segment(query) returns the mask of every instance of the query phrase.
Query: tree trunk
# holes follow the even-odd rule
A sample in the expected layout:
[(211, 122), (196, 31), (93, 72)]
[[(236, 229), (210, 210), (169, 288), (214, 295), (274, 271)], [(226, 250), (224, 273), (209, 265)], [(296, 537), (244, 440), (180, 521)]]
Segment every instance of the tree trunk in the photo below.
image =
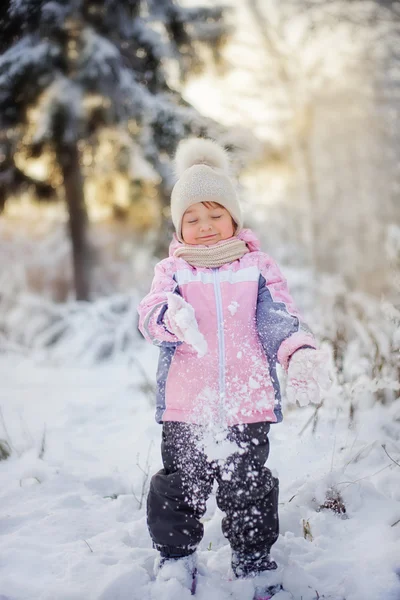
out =
[(72, 245), (74, 282), (76, 295), (76, 300), (89, 300), (90, 290), (89, 260), (90, 256), (90, 251), (87, 237), (88, 223), (87, 213), (84, 199), (83, 180), (80, 166), (78, 146), (76, 144), (70, 145), (57, 153), (64, 180), (65, 197), (69, 214), (69, 229)]
[(305, 129), (299, 133), (300, 137), (298, 144), (301, 154), (304, 179), (307, 201), (307, 213), (305, 217), (307, 233), (308, 251), (311, 267), (317, 271), (323, 270), (324, 265), (318, 247), (319, 221), (318, 216), (319, 202), (315, 169), (314, 165), (313, 154), (310, 145), (313, 132), (313, 126), (314, 116), (312, 107), (310, 105), (304, 108), (304, 120), (307, 125)]
[(169, 247), (174, 231), (174, 227), (171, 222), (170, 218), (165, 218), (164, 209), (169, 209), (170, 201), (170, 190), (166, 190), (161, 184), (158, 188), (158, 193), (160, 197), (162, 210), (162, 217), (159, 231), (157, 241), (155, 245), (154, 253), (156, 257), (163, 258), (168, 256)]

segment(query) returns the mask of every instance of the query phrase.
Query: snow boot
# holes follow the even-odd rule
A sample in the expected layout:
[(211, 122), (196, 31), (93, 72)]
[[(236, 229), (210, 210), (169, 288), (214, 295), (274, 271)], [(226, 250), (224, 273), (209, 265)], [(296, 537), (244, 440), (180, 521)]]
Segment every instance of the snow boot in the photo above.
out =
[(276, 585), (266, 586), (259, 586), (261, 587), (256, 586), (253, 598), (253, 600), (273, 600), (274, 596), (283, 590), (281, 583)]
[(156, 560), (155, 567), (155, 571), (156, 581), (164, 582), (175, 579), (184, 587), (190, 590), (192, 595), (195, 594), (197, 582), (197, 556), (195, 552), (191, 554), (183, 557), (161, 556)]
[(266, 571), (276, 570), (278, 567), (276, 562), (272, 560), (268, 550), (265, 553), (257, 552), (250, 554), (241, 553), (233, 551), (232, 554), (231, 564), (233, 572), (237, 578), (244, 578), (256, 576)]

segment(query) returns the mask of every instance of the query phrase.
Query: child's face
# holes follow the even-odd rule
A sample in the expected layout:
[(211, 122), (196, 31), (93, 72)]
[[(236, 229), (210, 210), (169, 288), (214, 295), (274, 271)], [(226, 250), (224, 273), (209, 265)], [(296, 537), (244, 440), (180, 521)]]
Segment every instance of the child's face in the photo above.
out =
[(185, 243), (191, 245), (205, 245), (210, 246), (222, 240), (228, 239), (234, 235), (235, 225), (231, 215), (224, 207), (213, 201), (207, 202), (199, 202), (192, 205), (188, 208), (184, 214), (182, 222), (182, 237)]

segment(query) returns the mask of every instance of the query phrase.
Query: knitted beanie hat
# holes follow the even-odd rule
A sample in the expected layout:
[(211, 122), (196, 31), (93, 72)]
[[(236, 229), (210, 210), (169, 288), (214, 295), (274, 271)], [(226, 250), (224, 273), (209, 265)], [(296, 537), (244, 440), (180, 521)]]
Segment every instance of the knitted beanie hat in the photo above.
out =
[(182, 242), (181, 228), (183, 216), (186, 210), (193, 204), (204, 201), (216, 201), (228, 210), (237, 225), (236, 234), (243, 227), (243, 219), (238, 197), (233, 184), (229, 176), (229, 161), (226, 151), (217, 143), (209, 139), (197, 138), (190, 138), (179, 143), (175, 159), (175, 164), (178, 180), (173, 188), (171, 196), (171, 215), (178, 240)]

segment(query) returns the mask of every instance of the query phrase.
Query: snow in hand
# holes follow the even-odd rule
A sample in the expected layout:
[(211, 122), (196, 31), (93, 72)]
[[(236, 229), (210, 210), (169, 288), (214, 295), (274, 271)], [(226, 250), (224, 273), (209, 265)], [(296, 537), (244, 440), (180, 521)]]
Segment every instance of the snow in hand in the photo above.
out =
[[(92, 368), (40, 365), (37, 360), (2, 355), (0, 359), (0, 438), (8, 440), (12, 448), (11, 457), (0, 462), (0, 597), (15, 600), (187, 600), (192, 596), (176, 579), (158, 584), (153, 575), (156, 554), (146, 529), (145, 507), (149, 476), (161, 468), (161, 427), (154, 422), (153, 394), (143, 378), (155, 379), (158, 350), (138, 340), (135, 356), (140, 356), (141, 366), (108, 365)], [(400, 499), (399, 468), (383, 451), (399, 462), (400, 402), (390, 405), (377, 405), (363, 412), (352, 430), (343, 414), (324, 406), (319, 411), (319, 426), (314, 436), (310, 427), (299, 435), (315, 408), (287, 410), (283, 423), (270, 428), (271, 453), (267, 464), (280, 477), (280, 536), (271, 553), (280, 568), (271, 574), (271, 584), (281, 583), (295, 600), (309, 600), (318, 594), (334, 600), (399, 600), (400, 580), (395, 571), (400, 568)], [(198, 552), (197, 600), (251, 600), (254, 590), (253, 581), (229, 580), (230, 549), (221, 531), (221, 514), (212, 493), (204, 520), (205, 534)], [(339, 489), (346, 509), (347, 520), (330, 510), (320, 509), (329, 488)]]
[(167, 318), (168, 328), (182, 341), (192, 346), (200, 358), (207, 353), (207, 343), (203, 335), (199, 330), (193, 307), (189, 304), (179, 295), (172, 293), (167, 293), (168, 310), (166, 314)]

